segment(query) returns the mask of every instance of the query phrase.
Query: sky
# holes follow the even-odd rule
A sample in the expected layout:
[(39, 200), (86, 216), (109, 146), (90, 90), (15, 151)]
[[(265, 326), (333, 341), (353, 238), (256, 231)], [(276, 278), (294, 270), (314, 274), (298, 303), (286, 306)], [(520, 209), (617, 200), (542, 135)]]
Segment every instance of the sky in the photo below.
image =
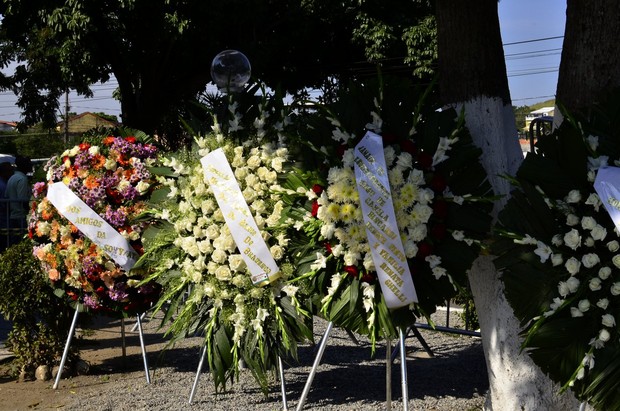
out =
[[(518, 106), (529, 105), (554, 98), (556, 89), (565, 22), (566, 0), (500, 0), (498, 4), (500, 27), (504, 49), (509, 86), (513, 105)], [(111, 96), (117, 85), (117, 80), (113, 78), (105, 84), (97, 84), (92, 87), (94, 94), (93, 99), (69, 93), (69, 111), (78, 113), (87, 112), (103, 112), (119, 117), (121, 112), (119, 103)], [(10, 92), (0, 92), (0, 120), (17, 122), (20, 118), (20, 110), (15, 105), (15, 96)], [(64, 98), (61, 104), (64, 113)]]
[(499, 0), (498, 9), (502, 39), (506, 61), (506, 66), (512, 102), (514, 106), (532, 105), (538, 102), (554, 99), (556, 90), (566, 16), (566, 0)]

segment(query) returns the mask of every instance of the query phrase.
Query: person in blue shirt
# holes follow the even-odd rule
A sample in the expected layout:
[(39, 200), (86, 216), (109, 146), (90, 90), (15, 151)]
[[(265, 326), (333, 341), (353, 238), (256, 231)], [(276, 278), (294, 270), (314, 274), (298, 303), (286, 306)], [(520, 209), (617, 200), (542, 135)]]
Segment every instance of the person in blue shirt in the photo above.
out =
[(9, 224), (11, 231), (9, 246), (22, 240), (24, 235), (27, 231), (26, 219), (29, 208), (29, 203), (32, 193), (30, 184), (28, 174), (32, 172), (32, 164), (29, 158), (20, 156), (16, 156), (15, 161), (15, 170), (13, 175), (9, 178), (6, 188), (5, 197), (9, 199)]
[(8, 201), (5, 200), (7, 182), (14, 172), (14, 167), (10, 161), (0, 162), (0, 251), (4, 251), (9, 243), (8, 239), (9, 233), (8, 229), (9, 225), (9, 212)]

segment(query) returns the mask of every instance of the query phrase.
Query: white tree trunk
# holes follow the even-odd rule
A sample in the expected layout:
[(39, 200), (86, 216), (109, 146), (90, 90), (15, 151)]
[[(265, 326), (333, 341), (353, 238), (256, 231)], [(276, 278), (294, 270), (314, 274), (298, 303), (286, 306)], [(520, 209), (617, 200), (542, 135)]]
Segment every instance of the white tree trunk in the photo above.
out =
[(492, 262), (493, 256), (481, 256), (474, 263), (471, 270), (476, 275), (470, 275), (470, 283), (480, 324), (490, 385), (484, 410), (491, 411), (521, 410), (526, 411), (578, 411), (579, 403), (570, 391), (559, 394), (560, 387), (548, 378), (525, 352), (520, 351), (521, 339), (518, 334), (520, 327), (504, 294), (503, 285)]
[[(503, 285), (493, 264), (493, 256), (481, 256), (473, 264), (469, 278), (476, 309), (479, 320), (490, 386), (485, 409), (499, 411), (556, 411), (577, 410), (580, 404), (570, 392), (559, 395), (559, 387), (549, 379), (520, 347), (522, 341), (519, 335), (520, 325), (504, 295)], [(504, 104), (500, 98), (479, 97), (459, 106), (465, 110), (466, 124), (476, 145), (482, 149), (482, 164), (486, 171), (495, 193), (506, 196), (504, 200), (497, 202), (494, 211), (494, 220), (505, 203), (512, 186), (501, 174), (515, 175), (523, 157), (517, 138), (515, 121), (512, 107)]]
[(475, 145), (483, 150), (481, 161), (482, 165), (487, 173), (491, 184), (496, 195), (507, 196), (495, 204), (493, 215), (494, 221), (504, 204), (511, 189), (510, 184), (502, 175), (515, 175), (523, 159), (523, 155), (518, 141), (517, 130), (513, 111), (511, 106), (505, 105), (499, 97), (492, 98), (480, 96), (473, 100), (457, 105), (457, 111), (464, 109), (466, 125), (469, 130)]

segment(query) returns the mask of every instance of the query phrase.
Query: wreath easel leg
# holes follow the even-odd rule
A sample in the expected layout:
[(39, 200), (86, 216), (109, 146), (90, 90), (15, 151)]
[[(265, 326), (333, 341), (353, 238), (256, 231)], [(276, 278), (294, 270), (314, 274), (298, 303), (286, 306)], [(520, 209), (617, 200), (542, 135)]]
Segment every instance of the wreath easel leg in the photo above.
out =
[(407, 376), (406, 355), (405, 338), (405, 334), (402, 327), (398, 329), (399, 333), (399, 342), (401, 357), (401, 382), (402, 390), (403, 410), (406, 411), (408, 410), (408, 385)]
[(197, 369), (197, 370), (195, 378), (190, 394), (188, 404), (192, 404), (198, 384), (203, 367), (204, 362), (207, 352), (207, 344), (205, 343), (201, 351), (202, 351)]
[(147, 384), (150, 384), (151, 382), (148, 365), (147, 356), (145, 348), (143, 333), (141, 316), (139, 314), (136, 316), (137, 320), (137, 325), (139, 333), (139, 337), (140, 341), (144, 367)]
[(309, 375), (300, 399), (296, 409), (296, 411), (300, 411), (303, 407), (308, 394), (317, 369), (320, 362), (324, 353), (325, 348), (327, 344), (328, 338), (333, 326), (333, 322), (330, 321), (327, 326), (326, 330), (320, 342), (319, 347), (311, 371)]
[(63, 353), (60, 364), (53, 387), (53, 389), (57, 389), (61, 378), (63, 369), (68, 355), (71, 342), (72, 338), (74, 334), (79, 314), (80, 304), (77, 304), (74, 316), (72, 321)]

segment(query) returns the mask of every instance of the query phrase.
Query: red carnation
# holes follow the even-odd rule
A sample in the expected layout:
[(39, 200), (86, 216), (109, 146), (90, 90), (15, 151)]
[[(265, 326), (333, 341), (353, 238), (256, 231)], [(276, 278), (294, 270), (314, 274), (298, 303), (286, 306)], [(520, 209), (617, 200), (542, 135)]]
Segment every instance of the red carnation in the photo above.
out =
[(443, 192), (447, 186), (447, 184), (446, 180), (444, 176), (436, 173), (433, 177), (430, 183), (431, 188), (437, 192)]
[(447, 215), (448, 208), (448, 204), (446, 201), (442, 200), (436, 200), (433, 205), (433, 211), (434, 215), (440, 219), (445, 219)]
[(125, 140), (130, 143), (136, 143), (137, 140), (136, 139), (134, 136), (127, 136), (129, 137), (125, 137)]
[(80, 143), (79, 145), (79, 149), (82, 151), (85, 151), (87, 150), (92, 146), (88, 143)]
[(385, 145), (391, 144), (395, 143), (398, 139), (397, 135), (393, 133), (389, 132), (384, 132), (382, 135), (383, 141)]
[(311, 214), (313, 217), (317, 217), (318, 213), (318, 211), (320, 207), (319, 203), (316, 201), (315, 200), (312, 204), (312, 207)]
[(349, 276), (356, 278), (357, 278), (359, 274), (359, 270), (354, 266), (350, 266), (350, 265), (344, 267), (344, 271), (346, 271), (347, 272)]
[(426, 153), (422, 152), (418, 154), (418, 162), (423, 169), (430, 169), (432, 165), (432, 157)]
[(339, 157), (343, 157), (346, 150), (349, 148), (348, 145), (344, 144), (342, 144), (337, 147), (336, 151)]
[(432, 245), (426, 242), (421, 242), (418, 246), (418, 251), (417, 256), (421, 258), (424, 258), (432, 254), (433, 249)]
[(417, 148), (415, 144), (412, 140), (406, 139), (408, 140), (403, 140), (400, 144), (401, 150), (408, 153), (414, 156), (417, 152)]
[(325, 245), (325, 247), (328, 253), (331, 254), (332, 254), (332, 249), (330, 243), (326, 242)]
[(324, 187), (318, 184), (314, 184), (312, 188), (312, 191), (317, 195), (321, 195), (323, 191)]
[(361, 280), (363, 282), (365, 282), (369, 284), (373, 284), (375, 282), (376, 278), (376, 273), (374, 272), (371, 273), (367, 272), (362, 275)]
[(446, 231), (446, 226), (444, 224), (438, 223), (440, 224), (435, 224), (431, 229), (431, 235), (434, 239), (439, 240), (443, 240), (445, 237), (447, 230)]

